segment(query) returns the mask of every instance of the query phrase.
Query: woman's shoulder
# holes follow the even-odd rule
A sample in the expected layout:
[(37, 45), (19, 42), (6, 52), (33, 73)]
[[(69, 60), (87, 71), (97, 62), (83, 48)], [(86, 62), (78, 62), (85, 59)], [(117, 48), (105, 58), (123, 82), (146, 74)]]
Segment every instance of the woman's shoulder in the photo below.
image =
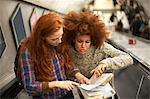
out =
[(106, 42), (103, 44), (102, 51), (105, 53), (111, 52), (115, 50), (117, 49), (110, 44)]
[(29, 54), (29, 47), (24, 44), (20, 44), (18, 48), (19, 52), (22, 53)]
[(104, 44), (102, 48), (105, 49), (115, 48), (112, 46), (112, 45), (106, 42), (104, 42)]

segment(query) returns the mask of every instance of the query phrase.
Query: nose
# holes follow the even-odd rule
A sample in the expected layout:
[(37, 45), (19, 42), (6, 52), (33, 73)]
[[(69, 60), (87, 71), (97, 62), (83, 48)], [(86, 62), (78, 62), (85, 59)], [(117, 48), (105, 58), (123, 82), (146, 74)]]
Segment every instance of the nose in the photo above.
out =
[(61, 43), (62, 41), (60, 37), (58, 40), (58, 43)]
[(82, 43), (81, 46), (83, 48), (87, 45), (84, 43)]

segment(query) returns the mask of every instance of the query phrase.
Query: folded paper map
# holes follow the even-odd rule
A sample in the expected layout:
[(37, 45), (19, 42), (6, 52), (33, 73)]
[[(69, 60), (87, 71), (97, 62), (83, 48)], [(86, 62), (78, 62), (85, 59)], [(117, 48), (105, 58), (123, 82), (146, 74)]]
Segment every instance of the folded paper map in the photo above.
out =
[(95, 78), (91, 77), (90, 82), (90, 84), (89, 85), (85, 84), (81, 84), (80, 87), (81, 88), (85, 90), (92, 90), (92, 89), (97, 87), (101, 85), (105, 85), (107, 83), (112, 79), (113, 75), (113, 73), (103, 73), (102, 75), (97, 78), (93, 79)]
[(115, 91), (109, 83), (107, 83), (107, 84), (103, 86), (99, 86), (89, 91), (85, 90), (81, 88), (80, 89), (81, 92), (85, 99), (104, 99), (114, 96), (116, 92)]
[(95, 79), (93, 78), (90, 79), (90, 83), (91, 82), (89, 85), (83, 84), (80, 85), (79, 88), (85, 99), (101, 99), (108, 98), (112, 96), (116, 93), (115, 91), (109, 83), (111, 80), (113, 76), (113, 73), (105, 73), (103, 74), (99, 77)]

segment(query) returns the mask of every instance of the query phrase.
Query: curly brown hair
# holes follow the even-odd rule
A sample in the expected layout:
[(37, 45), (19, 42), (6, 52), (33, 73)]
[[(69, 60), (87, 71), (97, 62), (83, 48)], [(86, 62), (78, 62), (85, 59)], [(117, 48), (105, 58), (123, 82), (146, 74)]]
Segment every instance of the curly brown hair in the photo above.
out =
[(91, 40), (92, 45), (96, 46), (97, 48), (101, 48), (104, 42), (107, 38), (109, 34), (109, 32), (107, 30), (105, 25), (101, 19), (100, 21), (100, 17), (95, 15), (91, 12), (78, 12), (80, 13), (74, 12), (73, 11), (69, 13), (64, 17), (64, 32), (63, 41), (66, 45), (69, 44), (73, 45), (74, 47), (74, 41), (76, 36), (79, 35), (90, 35), (92, 42)]

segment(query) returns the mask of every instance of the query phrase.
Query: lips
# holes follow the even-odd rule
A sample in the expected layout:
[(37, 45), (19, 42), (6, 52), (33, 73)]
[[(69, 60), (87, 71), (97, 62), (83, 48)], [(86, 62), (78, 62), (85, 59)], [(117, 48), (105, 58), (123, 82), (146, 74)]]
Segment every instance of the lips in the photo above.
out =
[(84, 52), (86, 50), (84, 49), (80, 49), (81, 52)]

